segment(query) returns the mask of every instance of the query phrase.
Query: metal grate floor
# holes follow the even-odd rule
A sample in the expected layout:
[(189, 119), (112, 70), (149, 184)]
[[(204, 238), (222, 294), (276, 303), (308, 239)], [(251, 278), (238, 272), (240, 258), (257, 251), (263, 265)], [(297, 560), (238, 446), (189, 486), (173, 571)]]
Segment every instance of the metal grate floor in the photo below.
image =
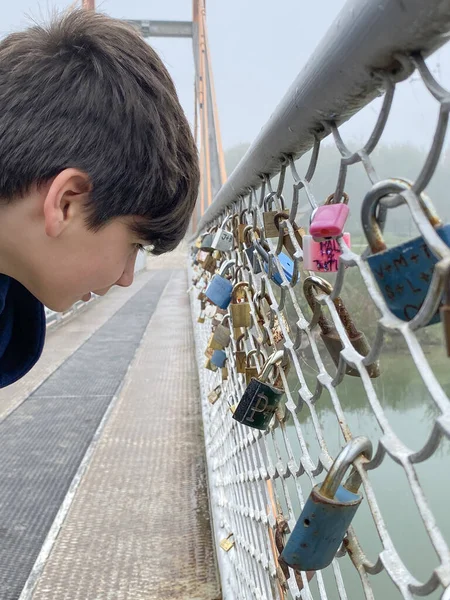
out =
[[(17, 600), (69, 486), (104, 414), (124, 376), (140, 342), (148, 322), (169, 277), (168, 272), (160, 272), (51, 375), (37, 390), (0, 424), (0, 559), (0, 600)], [(57, 599), (57, 594), (47, 597)]]

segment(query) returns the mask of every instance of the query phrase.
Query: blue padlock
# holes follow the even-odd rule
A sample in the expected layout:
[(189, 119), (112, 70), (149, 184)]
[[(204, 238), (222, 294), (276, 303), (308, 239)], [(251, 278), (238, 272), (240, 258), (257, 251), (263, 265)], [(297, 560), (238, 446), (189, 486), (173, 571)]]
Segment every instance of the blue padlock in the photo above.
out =
[(370, 461), (372, 454), (372, 445), (369, 439), (361, 436), (352, 439), (340, 452), (329, 471), (323, 483), (314, 487), (281, 555), (281, 559), (288, 565), (294, 569), (302, 571), (313, 571), (323, 569), (331, 563), (362, 500), (362, 496), (357, 493), (362, 481), (358, 473), (354, 468), (343, 487), (341, 482), (347, 470), (361, 453)]
[[(421, 236), (389, 249), (385, 244), (377, 217), (380, 200), (390, 194), (397, 194), (410, 189), (411, 185), (406, 181), (397, 179), (379, 182), (368, 192), (363, 201), (361, 214), (363, 227), (370, 247), (371, 255), (367, 257), (367, 261), (388, 306), (392, 313), (401, 320), (410, 321), (417, 315), (426, 297), (435, 266), (442, 256), (436, 256)], [(440, 238), (449, 246), (450, 242), (450, 225), (443, 226), (433, 207), (430, 199), (422, 192), (421, 201), (426, 216)], [(433, 324), (440, 321), (439, 309), (427, 324)]]
[(222, 368), (225, 364), (225, 362), (227, 358), (225, 351), (221, 350), (214, 350), (214, 351), (211, 357), (211, 363), (220, 368)]
[[(292, 281), (293, 276), (294, 266), (294, 261), (288, 256), (282, 252), (278, 256), (284, 274), (288, 282)], [(267, 274), (269, 270), (269, 254), (262, 246), (258, 241), (255, 241), (254, 244), (256, 250), (260, 255), (264, 262), (264, 269)], [(282, 284), (282, 279), (281, 275), (276, 268), (272, 269), (272, 273), (271, 280), (279, 286), (283, 285)]]
[(232, 295), (233, 284), (227, 279), (224, 276), (231, 266), (235, 264), (235, 260), (227, 260), (221, 268), (218, 274), (214, 275), (211, 280), (205, 291), (205, 294), (209, 301), (222, 309), (227, 309), (231, 301)]

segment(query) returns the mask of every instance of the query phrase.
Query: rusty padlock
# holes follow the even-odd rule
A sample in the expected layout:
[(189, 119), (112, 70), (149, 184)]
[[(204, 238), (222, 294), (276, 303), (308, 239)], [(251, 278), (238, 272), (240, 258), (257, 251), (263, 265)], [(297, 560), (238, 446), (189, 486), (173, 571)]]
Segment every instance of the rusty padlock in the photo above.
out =
[[(344, 347), (340, 337), (335, 327), (323, 314), (318, 304), (313, 290), (318, 289), (327, 294), (333, 293), (333, 288), (329, 282), (317, 276), (311, 276), (305, 279), (303, 286), (304, 294), (307, 301), (313, 312), (320, 309), (320, 315), (318, 322), (321, 331), (320, 335), (335, 365), (338, 366), (340, 353)], [(357, 352), (363, 356), (367, 356), (371, 350), (364, 333), (357, 330), (351, 318), (340, 297), (336, 297), (333, 302), (351, 343)], [(377, 378), (380, 374), (379, 360), (365, 366), (368, 373), (371, 378)], [(346, 363), (346, 367), (345, 374), (352, 376), (360, 376), (358, 369), (352, 367)]]

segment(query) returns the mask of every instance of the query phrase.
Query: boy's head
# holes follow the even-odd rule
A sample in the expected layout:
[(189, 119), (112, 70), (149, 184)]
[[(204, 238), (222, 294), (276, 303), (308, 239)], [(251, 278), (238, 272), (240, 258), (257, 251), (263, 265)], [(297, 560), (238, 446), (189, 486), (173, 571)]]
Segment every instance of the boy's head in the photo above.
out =
[(196, 200), (199, 181), (197, 153), (188, 123), (178, 101), (173, 83), (161, 61), (152, 49), (132, 28), (121, 22), (91, 11), (73, 11), (45, 26), (35, 26), (23, 32), (12, 34), (0, 42), (0, 224), (0, 271), (18, 280), (46, 305), (55, 310), (64, 310), (91, 291), (103, 293), (115, 284), (128, 286), (131, 282), (138, 245), (152, 245), (154, 255), (173, 250), (185, 235)]

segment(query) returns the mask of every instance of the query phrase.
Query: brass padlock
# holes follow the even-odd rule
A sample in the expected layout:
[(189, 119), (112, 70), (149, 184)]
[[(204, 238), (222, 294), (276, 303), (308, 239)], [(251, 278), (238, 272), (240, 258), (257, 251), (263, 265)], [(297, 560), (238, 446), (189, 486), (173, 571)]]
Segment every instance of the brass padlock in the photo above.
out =
[(246, 328), (251, 327), (252, 322), (250, 305), (245, 298), (245, 291), (249, 286), (248, 282), (240, 282), (233, 286), (232, 297), (230, 307), (230, 311), (233, 327), (234, 328), (239, 328), (243, 327)]
[[(349, 340), (357, 352), (363, 356), (367, 356), (370, 351), (370, 347), (364, 334), (357, 330), (340, 297), (336, 297), (333, 301), (341, 321), (347, 333)], [(336, 329), (332, 323), (325, 317), (320, 308), (320, 316), (318, 320), (318, 324), (321, 330), (321, 337), (335, 365), (338, 366), (340, 353), (344, 346)], [(307, 301), (313, 312), (319, 307), (313, 290), (315, 288), (327, 294), (333, 293), (333, 288), (329, 282), (317, 276), (310, 276), (305, 279), (303, 286), (304, 294)], [(377, 378), (380, 374), (379, 360), (365, 366), (368, 373), (371, 378)], [(352, 376), (360, 376), (358, 369), (354, 368), (347, 364), (345, 374)]]
[(212, 274), (214, 274), (216, 269), (216, 261), (211, 254), (208, 253), (205, 259), (201, 264), (202, 268), (206, 271)]
[(228, 313), (222, 320), (222, 322), (217, 325), (213, 331), (209, 339), (208, 343), (208, 347), (217, 350), (221, 350), (225, 348), (229, 345), (231, 337), (230, 329), (227, 326), (229, 318)]
[[(286, 227), (283, 234), (283, 245), (289, 255), (293, 258), (296, 251), (295, 245), (292, 240)], [(303, 249), (303, 237), (306, 233), (305, 229), (299, 226), (294, 222), (292, 226), (294, 233), (295, 238), (301, 249)], [(274, 217), (274, 222), (279, 232), (281, 221), (289, 219), (289, 212), (282, 211), (277, 213)]]
[(201, 324), (205, 322), (205, 315), (203, 311), (201, 311), (200, 314), (197, 319), (197, 322)]
[(246, 365), (246, 353), (243, 347), (243, 341), (245, 337), (245, 334), (241, 334), (236, 341), (236, 350), (235, 355), (236, 369), (237, 373), (245, 374)]
[[(264, 364), (264, 356), (260, 349), (252, 349), (248, 354), (246, 358), (245, 377), (247, 387), (252, 377), (257, 378), (259, 373), (261, 369), (261, 365), (257, 365), (256, 356), (262, 356)], [(253, 359), (255, 366), (251, 366), (251, 360)]]
[(212, 404), (214, 404), (219, 398), (221, 394), (221, 386), (219, 385), (209, 392), (208, 397), (208, 401)]
[(227, 537), (219, 542), (220, 547), (225, 551), (228, 552), (232, 549), (235, 543), (235, 542), (229, 539), (233, 536), (233, 533), (230, 533)]
[(239, 216), (238, 235), (238, 242), (241, 246), (240, 247), (245, 243), (245, 230), (247, 226), (247, 222), (246, 224), (244, 220), (244, 216), (248, 211), (248, 209), (243, 209), (245, 210), (242, 210)]
[(228, 368), (226, 364), (227, 360), (222, 368), (221, 366), (221, 375), (222, 381), (226, 381), (227, 380), (229, 375)]
[(210, 358), (207, 358), (207, 360), (205, 363), (205, 368), (214, 372), (215, 370), (216, 372), (218, 367), (212, 363)]
[[(270, 192), (264, 200), (264, 211), (263, 216), (264, 230), (264, 234), (266, 238), (272, 238), (279, 236), (278, 229), (275, 224), (275, 217), (280, 211), (271, 209), (274, 202), (276, 198), (276, 192)], [(284, 200), (282, 196), (279, 196), (280, 203), (283, 211), (285, 210)]]

